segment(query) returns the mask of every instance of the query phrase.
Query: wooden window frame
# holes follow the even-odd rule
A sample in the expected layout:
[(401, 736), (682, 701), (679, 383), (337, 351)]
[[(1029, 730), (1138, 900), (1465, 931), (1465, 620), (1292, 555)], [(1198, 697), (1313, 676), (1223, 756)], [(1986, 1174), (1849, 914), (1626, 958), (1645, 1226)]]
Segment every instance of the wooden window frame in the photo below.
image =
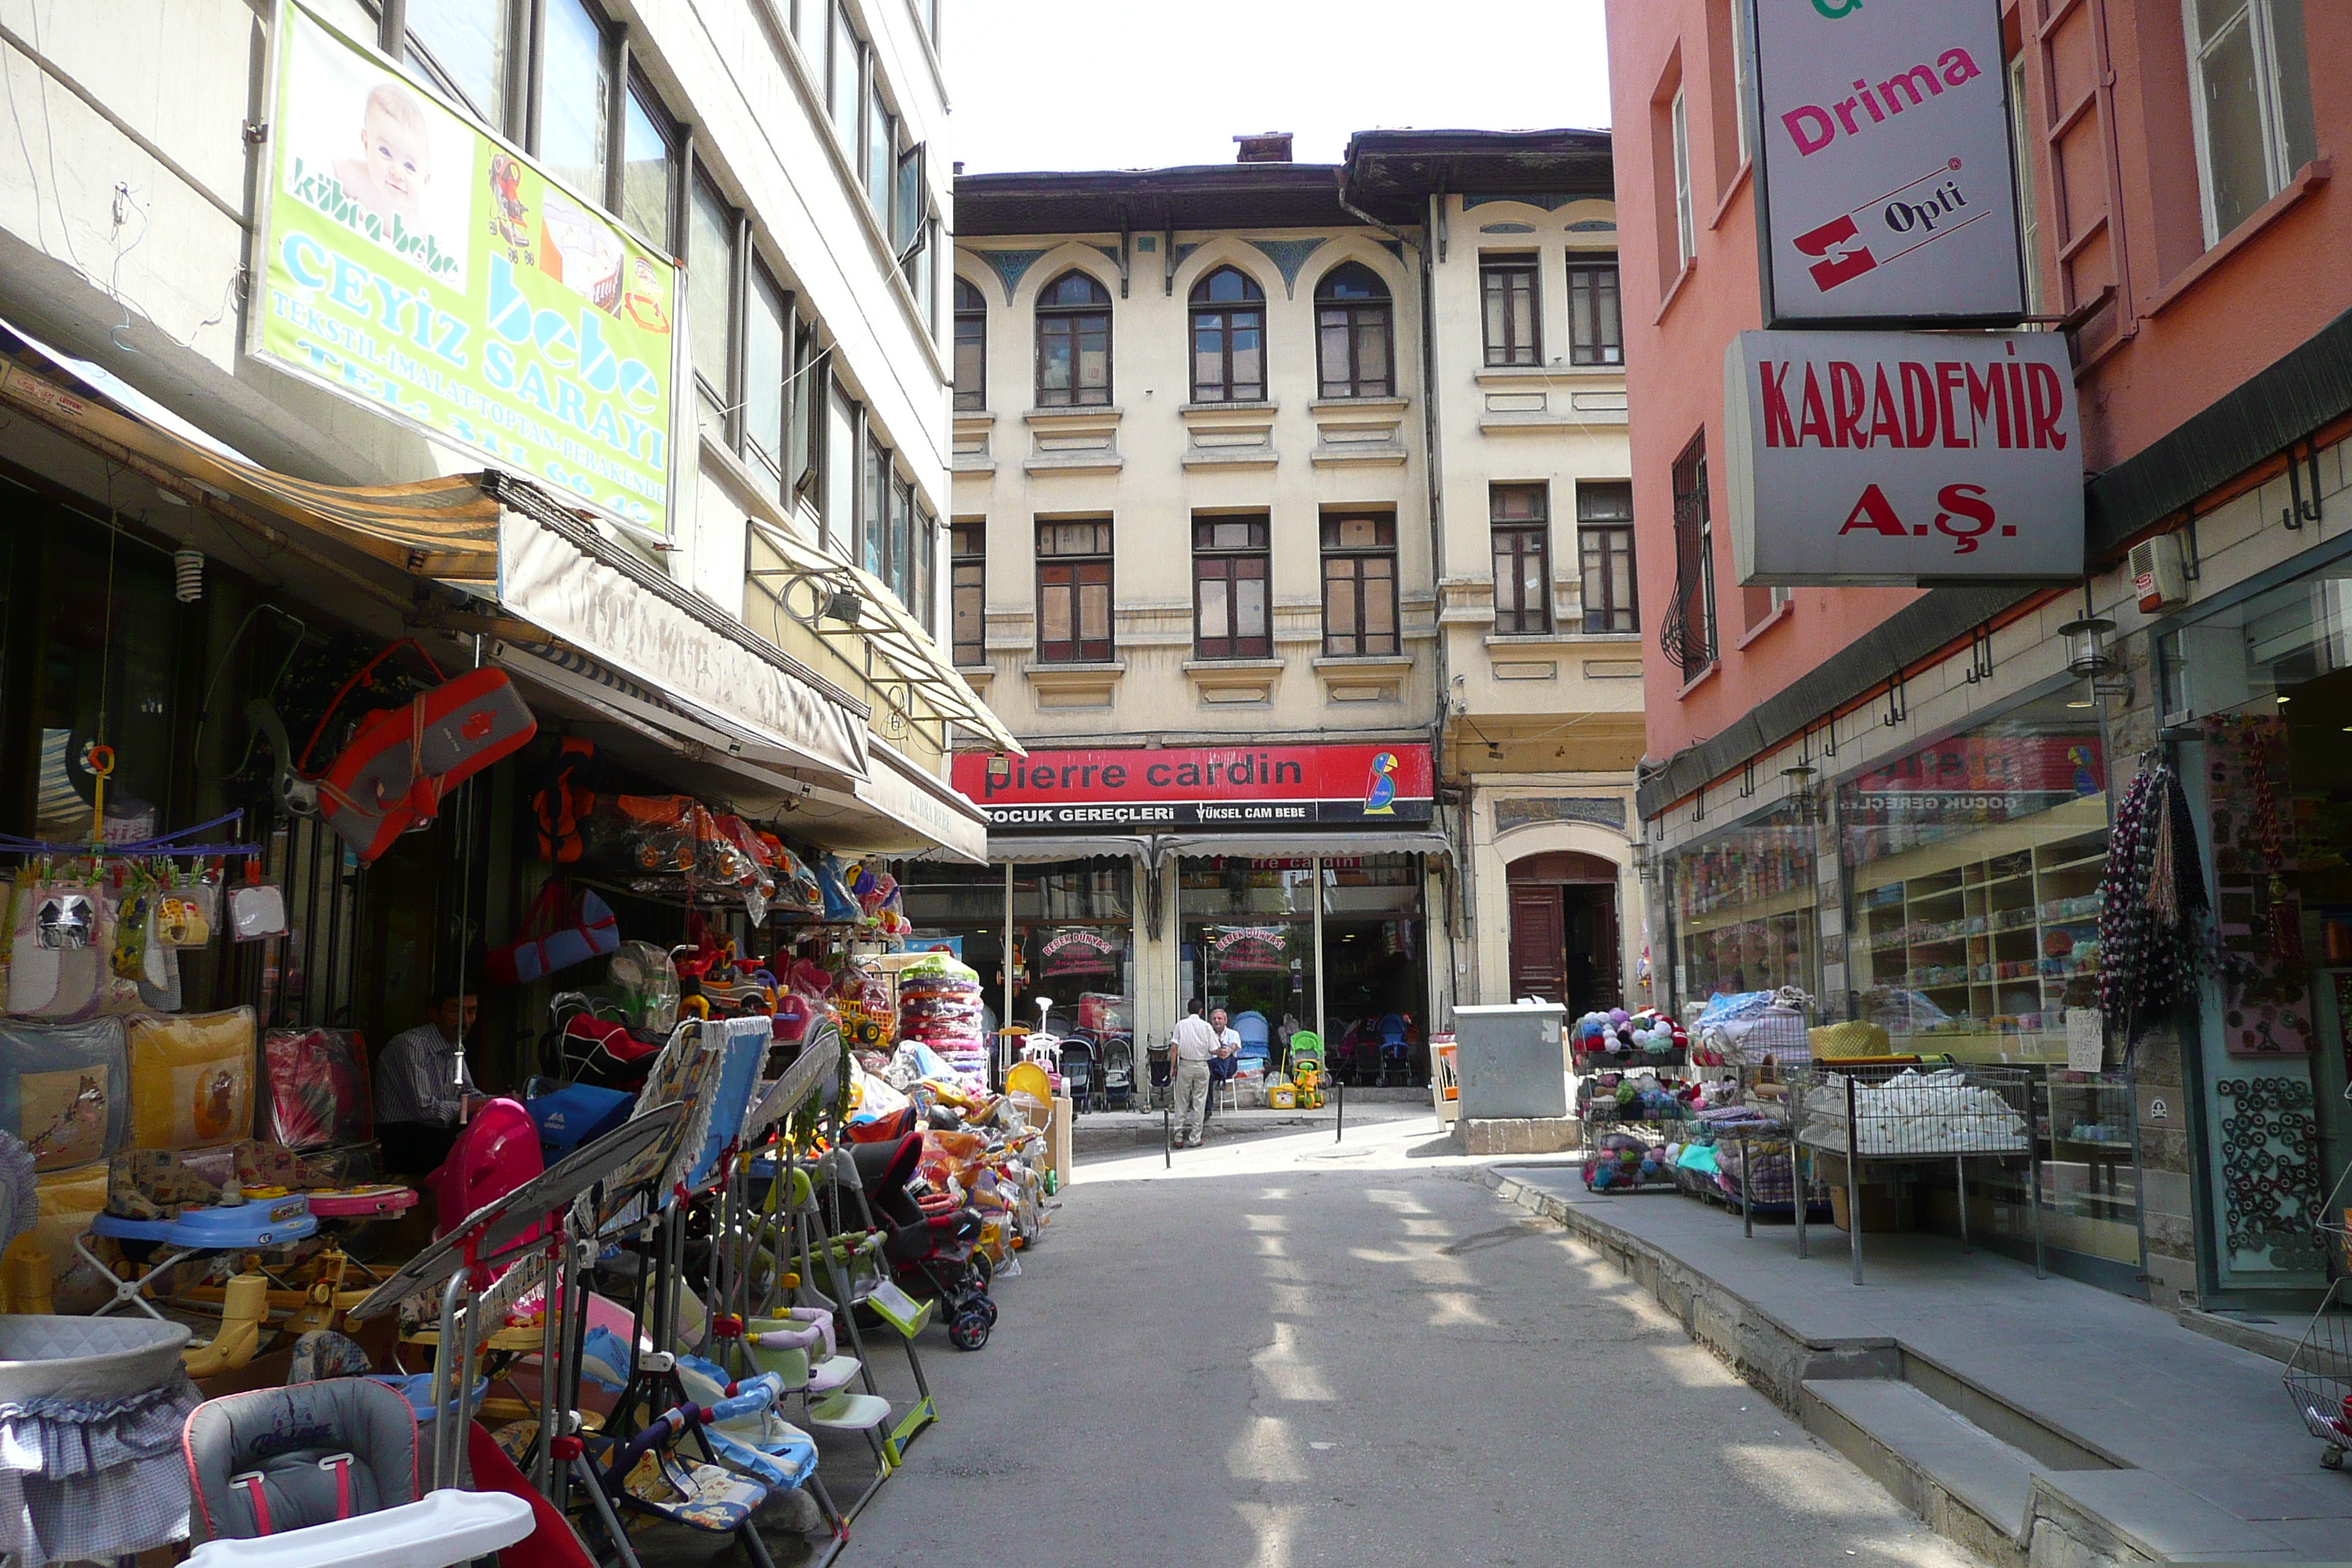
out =
[[(1194, 658), (1204, 660), (1272, 658), (1270, 515), (1263, 512), (1251, 514), (1195, 514), (1192, 520), (1192, 556)], [(1239, 628), (1239, 610), (1233, 585), (1253, 578), (1264, 586), (1263, 628), (1255, 635), (1244, 635)], [(1203, 618), (1203, 586), (1213, 580), (1226, 584), (1224, 629), (1213, 637)], [(1244, 523), (1252, 530), (1251, 542), (1238, 547), (1213, 543), (1215, 528)]]
[[(958, 276), (955, 280), (957, 304), (954, 312), (954, 334), (951, 352), (952, 405), (956, 411), (984, 411), (987, 406), (987, 358), (988, 312), (986, 296), (980, 286)], [(966, 388), (961, 380), (962, 358), (967, 326), (972, 328), (970, 341), (976, 349), (978, 384)], [(966, 305), (961, 292), (968, 289), (975, 304)]]
[[(1214, 268), (1193, 286), (1189, 297), (1188, 373), (1191, 400), (1195, 404), (1264, 402), (1267, 382), (1267, 310), (1264, 291), (1247, 273), (1229, 263)], [(1244, 327), (1238, 317), (1253, 317), (1258, 342), (1258, 379), (1253, 384), (1237, 384), (1234, 372), (1234, 339)], [(1218, 379), (1213, 384), (1200, 379), (1202, 336), (1206, 318), (1216, 318), (1216, 323), (1204, 329), (1216, 334)], [(1240, 300), (1218, 301), (1206, 299), (1206, 291), (1217, 279), (1228, 273), (1240, 279), (1247, 290)], [(1245, 396), (1242, 392), (1244, 385), (1252, 388)]]
[[(1542, 348), (1539, 258), (1532, 254), (1481, 258), (1479, 268), (1482, 335), (1485, 344), (1485, 363), (1488, 367), (1540, 366)], [(1492, 308), (1498, 282), (1502, 284), (1503, 341), (1496, 340)], [(1526, 309), (1523, 321), (1517, 306), (1522, 291)], [(1524, 279), (1524, 291), (1506, 279)]]
[[(1624, 342), (1622, 277), (1618, 258), (1612, 253), (1605, 256), (1570, 254), (1566, 268), (1570, 365), (1622, 369), (1624, 363)], [(1601, 280), (1605, 278), (1609, 307), (1615, 319), (1616, 329), (1613, 340), (1599, 335)], [(1592, 296), (1588, 312), (1595, 324), (1595, 334), (1590, 341), (1579, 331), (1579, 289)]]
[[(1334, 267), (1318, 284), (1314, 300), (1318, 395), (1323, 399), (1394, 396), (1397, 384), (1397, 350), (1392, 297), (1377, 273), (1360, 262)], [(1383, 291), (1378, 298), (1341, 299), (1325, 293), (1334, 279), (1352, 265), (1381, 284)], [(1361, 345), (1365, 325), (1375, 319), (1380, 322), (1386, 345), (1387, 374), (1369, 379), (1361, 370)], [(1342, 377), (1332, 376), (1325, 333), (1336, 327), (1345, 334), (1347, 362)]]
[[(1115, 342), (1108, 290), (1088, 272), (1073, 268), (1051, 279), (1038, 296), (1041, 301), (1073, 275), (1084, 279), (1102, 294), (1101, 301), (1077, 305), (1038, 305), (1034, 310), (1036, 328), (1034, 382), (1035, 406), (1041, 409), (1105, 407), (1111, 405), (1115, 375)], [(1081, 344), (1088, 321), (1098, 317), (1101, 324), (1105, 375), (1098, 397), (1087, 395), (1094, 390), (1081, 385)], [(1069, 340), (1070, 385), (1055, 399), (1044, 381), (1048, 331), (1066, 334)]]
[[(1498, 483), (1490, 485), (1490, 534), (1496, 635), (1549, 636), (1554, 627), (1549, 543), (1549, 489), (1544, 484)], [(1534, 497), (1532, 516), (1503, 516), (1506, 499), (1516, 496)], [(1535, 562), (1537, 591), (1535, 604), (1526, 603), (1528, 561)]]
[[(1037, 584), (1036, 658), (1040, 664), (1105, 663), (1117, 657), (1113, 521), (1105, 515), (1082, 517), (1042, 517), (1037, 519), (1036, 578)], [(1103, 531), (1095, 551), (1065, 554), (1049, 551), (1047, 531), (1074, 523), (1096, 524)], [(1069, 602), (1068, 624), (1074, 636), (1064, 642), (1047, 641), (1045, 605), (1049, 594), (1066, 594)], [(1104, 637), (1097, 638), (1085, 637), (1083, 601), (1086, 589), (1100, 587), (1105, 604)]]
[[(950, 524), (950, 620), (948, 628), (952, 662), (960, 668), (973, 668), (986, 664), (986, 521), (984, 518), (953, 519)], [(971, 608), (978, 640), (967, 642), (958, 635), (958, 621), (967, 591), (971, 595)]]
[(1675, 593), (1661, 634), (1670, 657), (1675, 658), (1687, 685), (1716, 662), (1719, 647), (1712, 552), (1711, 507), (1705, 432), (1701, 429), (1675, 458), (1671, 472), (1676, 567)]
[[(1402, 644), (1399, 598), (1397, 536), (1394, 512), (1368, 510), (1327, 510), (1319, 521), (1321, 603), (1323, 616), (1323, 652), (1326, 657), (1401, 657)], [(1365, 576), (1364, 565), (1375, 560), (1385, 560), (1390, 632), (1374, 635), (1367, 630), (1366, 584), (1378, 581)], [(1356, 520), (1370, 520), (1385, 531), (1386, 542), (1370, 547), (1334, 544), (1335, 525)], [(1355, 631), (1345, 634), (1332, 630), (1331, 603), (1334, 587), (1344, 583), (1351, 595)], [(1384, 635), (1393, 645), (1384, 649), (1368, 647), (1375, 636)], [(1335, 580), (1330, 570), (1335, 563), (1347, 563), (1347, 576)]]

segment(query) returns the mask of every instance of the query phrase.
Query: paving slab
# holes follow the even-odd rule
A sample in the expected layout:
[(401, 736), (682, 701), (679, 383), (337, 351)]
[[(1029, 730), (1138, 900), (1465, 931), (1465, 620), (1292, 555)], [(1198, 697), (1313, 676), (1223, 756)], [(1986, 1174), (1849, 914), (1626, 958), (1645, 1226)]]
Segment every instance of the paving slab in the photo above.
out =
[[(1675, 1279), (1659, 1290), (1706, 1296), (1707, 1335), (1739, 1361), (1744, 1347), (1758, 1359), (1748, 1373), (1791, 1405), (1803, 1365), (1766, 1365), (1773, 1345), (1799, 1347), (1795, 1358), (1874, 1355), (1869, 1375), (1886, 1375), (1884, 1358), (1915, 1358), (2119, 1468), (2035, 1470), (2034, 1487), (2111, 1525), (2122, 1538), (2172, 1558), (2352, 1562), (2352, 1476), (2318, 1468), (2322, 1446), (2309, 1436), (2284, 1392), (2277, 1360), (2193, 1330), (2149, 1305), (2070, 1279), (2036, 1279), (2031, 1267), (1992, 1252), (1964, 1253), (1954, 1239), (1916, 1234), (1866, 1236), (1864, 1286), (1851, 1284), (1845, 1234), (1825, 1226), (1811, 1228), (1810, 1258), (1796, 1256), (1792, 1226), (1762, 1225), (1746, 1238), (1736, 1216), (1671, 1194), (1591, 1194), (1570, 1167), (1495, 1163), (1488, 1177), (1602, 1245)], [(1874, 1414), (1903, 1429), (1891, 1406)]]

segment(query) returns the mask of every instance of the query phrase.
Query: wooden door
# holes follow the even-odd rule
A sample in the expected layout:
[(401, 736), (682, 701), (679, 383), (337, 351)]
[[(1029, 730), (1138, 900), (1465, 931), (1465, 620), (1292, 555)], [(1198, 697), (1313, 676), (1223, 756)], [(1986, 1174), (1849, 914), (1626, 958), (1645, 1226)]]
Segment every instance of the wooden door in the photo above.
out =
[(1510, 888), (1510, 1000), (1534, 995), (1557, 1002), (1565, 1000), (1565, 934), (1562, 889), (1555, 884), (1515, 885)]

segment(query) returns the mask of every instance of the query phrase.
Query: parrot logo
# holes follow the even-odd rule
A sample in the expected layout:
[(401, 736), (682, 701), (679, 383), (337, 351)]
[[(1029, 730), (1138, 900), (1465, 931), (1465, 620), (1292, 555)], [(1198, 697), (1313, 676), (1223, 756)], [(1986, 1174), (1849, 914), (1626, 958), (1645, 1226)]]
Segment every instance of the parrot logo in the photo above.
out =
[(1396, 788), (1392, 776), (1398, 765), (1398, 760), (1392, 752), (1381, 752), (1371, 760), (1364, 808), (1365, 815), (1392, 815)]

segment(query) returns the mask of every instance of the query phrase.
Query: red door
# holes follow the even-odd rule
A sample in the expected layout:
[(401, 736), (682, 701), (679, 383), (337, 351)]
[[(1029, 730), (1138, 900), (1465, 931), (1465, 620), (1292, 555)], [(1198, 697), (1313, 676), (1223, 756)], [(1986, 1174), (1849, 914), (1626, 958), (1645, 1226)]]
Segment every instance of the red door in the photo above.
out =
[(1510, 999), (1535, 996), (1556, 1002), (1565, 1001), (1565, 934), (1562, 889), (1556, 884), (1515, 885), (1510, 888)]

